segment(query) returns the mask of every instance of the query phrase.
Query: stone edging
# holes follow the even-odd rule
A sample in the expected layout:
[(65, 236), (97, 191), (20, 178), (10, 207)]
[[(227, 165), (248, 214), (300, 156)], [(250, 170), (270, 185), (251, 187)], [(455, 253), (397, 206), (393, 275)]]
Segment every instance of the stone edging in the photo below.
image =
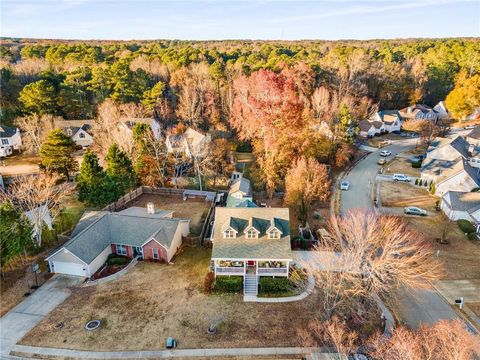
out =
[(255, 296), (250, 295), (244, 296), (244, 302), (248, 302), (271, 303), (279, 303), (299, 301), (302, 300), (312, 293), (315, 285), (315, 280), (313, 276), (309, 274), (308, 279), (307, 287), (305, 291), (298, 295), (293, 296), (289, 297), (267, 298)]
[(91, 281), (88, 281), (83, 284), (82, 283), (82, 287), (86, 287), (98, 285), (118, 279), (126, 273), (138, 263), (138, 259), (137, 258), (133, 258), (127, 266), (119, 271), (106, 277)]

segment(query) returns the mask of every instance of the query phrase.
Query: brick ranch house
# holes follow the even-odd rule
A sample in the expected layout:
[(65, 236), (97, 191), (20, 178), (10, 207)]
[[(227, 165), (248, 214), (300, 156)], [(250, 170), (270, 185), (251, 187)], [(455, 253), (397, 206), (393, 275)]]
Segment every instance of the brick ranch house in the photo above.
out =
[(101, 211), (90, 216), (81, 221), (72, 234), (72, 238), (59, 249), (46, 258), (51, 272), (86, 277), (91, 277), (106, 261), (110, 254), (124, 255), (131, 258), (138, 257), (147, 260), (169, 262), (175, 254), (182, 243), (182, 237), (188, 235), (190, 219), (172, 218), (172, 212), (160, 210), (155, 211), (153, 204), (148, 204), (147, 209), (138, 207), (131, 207), (116, 213)]
[(265, 276), (274, 277), (288, 277), (292, 256), (290, 238), (289, 208), (239, 208), (217, 207), (215, 211), (215, 218), (211, 237), (212, 247), (212, 266), (216, 277), (221, 276), (242, 276), (244, 280), (244, 294), (251, 295), (257, 295), (259, 277)]

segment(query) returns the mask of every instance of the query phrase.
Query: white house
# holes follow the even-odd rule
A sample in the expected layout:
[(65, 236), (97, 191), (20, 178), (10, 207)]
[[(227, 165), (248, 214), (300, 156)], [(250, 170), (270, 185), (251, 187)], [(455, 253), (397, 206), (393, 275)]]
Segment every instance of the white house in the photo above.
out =
[(93, 145), (93, 138), (89, 131), (91, 126), (87, 124), (84, 124), (80, 127), (71, 126), (63, 128), (63, 132), (68, 136), (72, 138), (76, 145), (84, 147), (88, 147)]
[(244, 278), (244, 295), (256, 295), (258, 290), (258, 281), (261, 276), (276, 277), (288, 277), (292, 255), (290, 241), (289, 208), (257, 208), (239, 207), (235, 208), (217, 207), (215, 211), (215, 218), (211, 238), (213, 248), (211, 257), (215, 276), (240, 276)]
[(470, 192), (448, 191), (442, 197), (441, 204), (441, 208), (450, 220), (454, 221), (462, 219), (478, 224), (480, 223), (480, 192)]
[(0, 125), (0, 157), (4, 157), (11, 154), (13, 150), (20, 150), (22, 145), (20, 129), (2, 125)]
[(86, 224), (79, 223), (79, 229), (74, 232), (74, 236), (59, 249), (46, 258), (51, 272), (86, 277), (91, 277), (106, 261), (109, 255), (113, 253), (131, 258), (138, 257), (147, 260), (169, 262), (182, 244), (182, 237), (189, 234), (189, 219), (171, 218), (171, 211), (156, 211), (152, 205), (146, 208), (130, 208), (118, 213), (104, 212), (99, 212), (95, 215), (86, 219)]
[(445, 101), (441, 101), (438, 103), (433, 108), (433, 110), (437, 112), (439, 120), (440, 119), (450, 119), (451, 117), (446, 107)]
[(45, 224), (49, 230), (53, 230), (53, 224), (51, 216), (50, 211), (47, 206), (44, 204), (30, 211), (25, 212), (25, 215), (28, 219), (33, 227), (33, 231), (32, 236), (38, 244), (41, 240), (41, 235), (42, 229)]
[(401, 130), (402, 122), (402, 118), (397, 110), (383, 110), (374, 113), (371, 119), (372, 121), (376, 121), (384, 123), (384, 131), (389, 132), (389, 133)]
[(435, 110), (424, 104), (418, 104), (409, 106), (399, 111), (400, 116), (405, 119), (418, 120), (432, 120), (437, 121), (439, 118), (439, 114)]
[(376, 135), (376, 134), (380, 134), (385, 132), (385, 126), (383, 122), (379, 121), (362, 120), (358, 122), (358, 125), (360, 129), (359, 135), (363, 137), (372, 137)]
[(472, 144), (476, 146), (480, 146), (480, 126), (477, 126), (469, 132), (466, 136), (466, 139), (469, 144)]

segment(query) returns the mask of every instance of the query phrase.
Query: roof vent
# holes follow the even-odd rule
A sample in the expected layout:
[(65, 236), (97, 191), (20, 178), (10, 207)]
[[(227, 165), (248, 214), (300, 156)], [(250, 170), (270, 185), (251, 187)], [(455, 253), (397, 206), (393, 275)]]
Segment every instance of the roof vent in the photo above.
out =
[(153, 214), (151, 215), (155, 214), (155, 207), (154, 203), (150, 202), (148, 203), (147, 204), (147, 213), (149, 214)]

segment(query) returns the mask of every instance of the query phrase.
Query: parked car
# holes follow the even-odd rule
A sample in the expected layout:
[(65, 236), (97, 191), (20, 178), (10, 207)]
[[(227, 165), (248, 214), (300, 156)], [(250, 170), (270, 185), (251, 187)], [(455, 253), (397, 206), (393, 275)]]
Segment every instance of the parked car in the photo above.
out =
[(413, 206), (411, 207), (405, 207), (404, 209), (404, 213), (410, 215), (427, 216), (427, 211), (417, 207), (413, 207)]
[(341, 182), (340, 189), (343, 190), (348, 191), (350, 186), (350, 185), (349, 181), (345, 180)]
[(0, 149), (0, 157), (8, 157), (6, 156), (12, 155), (13, 151), (11, 146), (1, 146)]
[(413, 162), (422, 162), (425, 158), (426, 156), (423, 154), (419, 155), (417, 155), (412, 157), (411, 160)]
[(475, 128), (475, 126), (473, 125), (468, 125), (463, 128), (466, 130), (470, 130)]
[(387, 163), (387, 160), (382, 158), (378, 160), (378, 164), (381, 165), (383, 165)]
[(392, 154), (391, 151), (387, 150), (384, 150), (380, 152), (380, 156), (385, 157), (390, 156)]
[(404, 174), (394, 174), (392, 177), (393, 181), (395, 181), (410, 182), (411, 180), (412, 179)]

